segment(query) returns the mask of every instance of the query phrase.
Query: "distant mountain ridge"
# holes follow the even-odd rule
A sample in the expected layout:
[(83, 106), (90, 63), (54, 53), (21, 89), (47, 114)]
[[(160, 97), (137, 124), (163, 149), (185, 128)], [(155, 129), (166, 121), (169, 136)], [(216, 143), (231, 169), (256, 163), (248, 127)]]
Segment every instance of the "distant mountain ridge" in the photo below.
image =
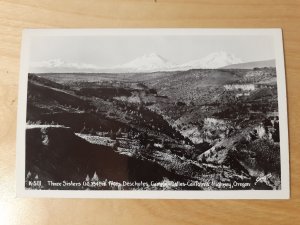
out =
[[(238, 68), (243, 66), (245, 67), (261, 67), (260, 65), (256, 66), (257, 62), (250, 62), (246, 62), (230, 53), (222, 51), (212, 53), (200, 59), (190, 61), (190, 62), (179, 64), (174, 63), (155, 53), (146, 54), (142, 56), (123, 64), (107, 67), (100, 67), (95, 65), (84, 63), (78, 63), (66, 62), (60, 59), (54, 59), (46, 61), (36, 62), (31, 63), (30, 68), (30, 73), (103, 73), (129, 73), (151, 72), (168, 71), (186, 71), (192, 69), (207, 69), (228, 68), (232, 68), (229, 66), (234, 65)], [(253, 63), (256, 65), (252, 66)], [(265, 63), (261, 63), (262, 65)]]
[(202, 58), (198, 60), (194, 60), (190, 62), (183, 64), (182, 67), (185, 67), (195, 69), (214, 69), (233, 64), (236, 64), (243, 63), (243, 61), (232, 54), (222, 51), (220, 52), (212, 53), (203, 58)]
[(251, 69), (255, 68), (270, 67), (276, 67), (276, 63), (275, 59), (270, 59), (272, 60), (268, 60), (258, 61), (250, 62), (235, 64), (229, 65), (221, 68), (228, 69)]

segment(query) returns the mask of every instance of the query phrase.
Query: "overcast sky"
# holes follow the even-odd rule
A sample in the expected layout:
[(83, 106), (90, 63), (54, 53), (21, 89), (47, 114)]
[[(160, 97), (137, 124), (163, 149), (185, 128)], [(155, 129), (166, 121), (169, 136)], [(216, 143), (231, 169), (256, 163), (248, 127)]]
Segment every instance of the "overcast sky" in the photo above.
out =
[(213, 52), (224, 51), (232, 54), (246, 62), (263, 60), (275, 58), (274, 48), (272, 36), (253, 35), (249, 36), (242, 35), (230, 36), (176, 36), (159, 36), (154, 36), (36, 36), (31, 39), (30, 52), (30, 62), (36, 62), (54, 59), (61, 59), (68, 62), (93, 64), (99, 66), (110, 66), (122, 64), (148, 53), (156, 53), (170, 61), (179, 64), (204, 57)]

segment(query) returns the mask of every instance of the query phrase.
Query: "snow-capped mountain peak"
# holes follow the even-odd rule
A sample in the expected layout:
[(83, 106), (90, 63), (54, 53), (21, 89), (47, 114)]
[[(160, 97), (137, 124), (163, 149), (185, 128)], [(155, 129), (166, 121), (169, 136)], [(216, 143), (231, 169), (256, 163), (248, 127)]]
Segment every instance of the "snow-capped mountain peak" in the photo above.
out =
[(138, 71), (146, 71), (163, 70), (167, 70), (175, 65), (159, 55), (155, 53), (150, 53), (137, 58), (129, 62), (122, 65), (120, 65), (114, 68), (124, 69), (128, 69)]
[(67, 72), (74, 71), (72, 72), (81, 71), (94, 72), (97, 70), (102, 69), (92, 64), (82, 63), (67, 62), (62, 60), (63, 59), (51, 59), (49, 60), (41, 61), (37, 62), (33, 62), (30, 64), (31, 72), (45, 72), (43, 71), (50, 72), (48, 71), (55, 72)]
[(233, 54), (222, 51), (218, 52), (215, 52), (210, 54), (203, 58), (186, 63), (182, 66), (186, 67), (190, 67), (195, 69), (199, 68), (203, 68), (212, 69), (223, 67), (228, 65), (235, 64), (243, 63), (243, 60), (240, 59), (233, 55)]

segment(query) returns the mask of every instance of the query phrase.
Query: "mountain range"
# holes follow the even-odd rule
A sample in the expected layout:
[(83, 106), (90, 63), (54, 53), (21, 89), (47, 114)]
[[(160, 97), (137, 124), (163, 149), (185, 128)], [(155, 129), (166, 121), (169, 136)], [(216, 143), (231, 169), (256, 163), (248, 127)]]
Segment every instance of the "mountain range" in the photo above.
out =
[(265, 66), (266, 61), (250, 62), (246, 62), (230, 53), (221, 51), (219, 52), (211, 53), (205, 57), (182, 64), (177, 64), (172, 62), (155, 53), (147, 54), (137, 58), (124, 64), (108, 67), (100, 67), (92, 64), (80, 63), (66, 62), (60, 59), (54, 59), (46, 61), (34, 62), (30, 64), (30, 72), (35, 73), (102, 73), (125, 73), (129, 72), (134, 73), (146, 72), (169, 71), (186, 71), (192, 69), (209, 69), (226, 68), (231, 66), (239, 68), (239, 65), (245, 64), (248, 67), (267, 67), (274, 64), (267, 63)]

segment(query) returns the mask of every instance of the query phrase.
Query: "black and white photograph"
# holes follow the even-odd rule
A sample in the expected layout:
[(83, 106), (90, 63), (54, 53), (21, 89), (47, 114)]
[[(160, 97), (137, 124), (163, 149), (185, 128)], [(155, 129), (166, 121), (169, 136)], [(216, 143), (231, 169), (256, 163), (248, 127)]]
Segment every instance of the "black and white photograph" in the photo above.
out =
[(281, 29), (63, 29), (59, 29), (24, 30), (22, 44), (19, 99), (17, 146), (17, 188), (19, 195), (53, 197), (128, 198), (254, 198), (289, 198), (289, 166), (285, 76)]

